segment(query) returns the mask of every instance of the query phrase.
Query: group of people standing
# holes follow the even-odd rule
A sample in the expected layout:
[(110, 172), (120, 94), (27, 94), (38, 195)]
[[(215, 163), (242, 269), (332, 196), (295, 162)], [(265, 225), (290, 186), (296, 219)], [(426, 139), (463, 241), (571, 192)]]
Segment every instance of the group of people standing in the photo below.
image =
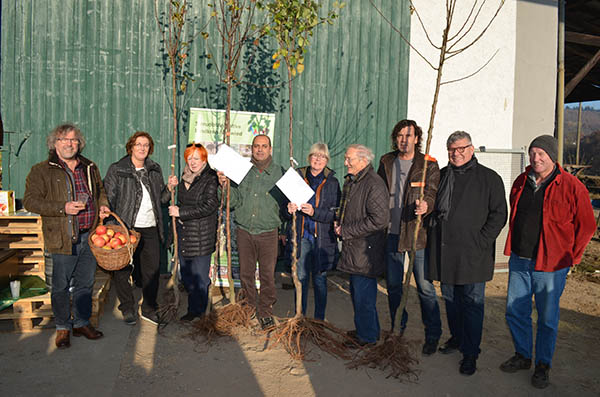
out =
[[(288, 201), (275, 185), (285, 170), (273, 161), (271, 140), (265, 135), (257, 135), (252, 142), (252, 167), (239, 185), (207, 166), (207, 149), (194, 142), (184, 150), (185, 168), (180, 179), (171, 175), (165, 185), (161, 167), (149, 158), (155, 147), (150, 134), (136, 131), (126, 143), (127, 155), (110, 166), (103, 182), (96, 165), (81, 155), (86, 142), (77, 126), (68, 123), (57, 127), (48, 138), (49, 159), (34, 166), (27, 178), (24, 206), (42, 216), (45, 244), (53, 259), (52, 305), (57, 325), (56, 347), (70, 347), (70, 334), (98, 340), (103, 334), (90, 325), (91, 295), (96, 264), (88, 245), (88, 234), (113, 210), (127, 226), (142, 234), (132, 265), (115, 272), (113, 278), (125, 323), (135, 325), (138, 316), (130, 279), (143, 290), (142, 318), (157, 323), (160, 244), (166, 244), (161, 208), (177, 188), (177, 205), (169, 206), (169, 215), (176, 218), (182, 281), (188, 293), (188, 310), (182, 321), (191, 321), (205, 314), (208, 297), (210, 258), (215, 249), (219, 198), (230, 184), (230, 207), (234, 210), (242, 289), (248, 304), (255, 308), (259, 325), (265, 329), (274, 325), (273, 309), (276, 299), (274, 276), (278, 253), (278, 241), (287, 223), (286, 257), (291, 260), (291, 230), (296, 229), (297, 274), (302, 287), (302, 312), (306, 315), (310, 278), (314, 289), (314, 318), (324, 321), (327, 301), (327, 272), (335, 268), (349, 274), (355, 327), (349, 334), (357, 346), (376, 343), (381, 333), (376, 307), (377, 278), (385, 274), (391, 326), (402, 333), (407, 326), (408, 312), (397, 313), (403, 293), (404, 267), (408, 252), (414, 250), (414, 271), (425, 334), (422, 354), (462, 352), (459, 373), (470, 376), (475, 372), (483, 331), (485, 283), (493, 278), (496, 240), (508, 217), (504, 186), (500, 175), (478, 162), (470, 135), (459, 130), (447, 137), (448, 165), (440, 170), (435, 159), (421, 153), (422, 130), (413, 120), (401, 120), (390, 134), (393, 151), (381, 157), (377, 173), (373, 167), (374, 153), (362, 144), (349, 145), (343, 161), (347, 171), (342, 190), (333, 170), (327, 167), (331, 155), (325, 143), (312, 144), (307, 159), (309, 164), (296, 170), (316, 194), (301, 207)], [(551, 136), (543, 135), (533, 140), (529, 148), (530, 165), (515, 181), (510, 193), (510, 230), (504, 254), (510, 255), (506, 318), (517, 353), (499, 367), (507, 373), (532, 367), (532, 295), (538, 312), (535, 367), (532, 385), (546, 388), (557, 335), (560, 299), (569, 267), (579, 262), (596, 226), (586, 188), (557, 163), (557, 141)], [(442, 332), (440, 309), (433, 281), (440, 282), (451, 337), (438, 347)], [(255, 279), (257, 261), (261, 289), (257, 292)], [(68, 300), (72, 286), (73, 315)], [(290, 222), (296, 212), (296, 224)]]

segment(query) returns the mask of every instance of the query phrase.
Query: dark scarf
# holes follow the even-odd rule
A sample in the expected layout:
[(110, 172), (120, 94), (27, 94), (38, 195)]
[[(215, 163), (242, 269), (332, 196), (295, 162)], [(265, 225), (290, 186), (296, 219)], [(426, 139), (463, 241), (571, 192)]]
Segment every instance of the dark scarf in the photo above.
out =
[(459, 167), (456, 167), (449, 163), (445, 173), (440, 182), (435, 207), (436, 217), (431, 217), (440, 220), (447, 220), (449, 215), (451, 204), (455, 180), (455, 173), (459, 174), (463, 174), (476, 166), (479, 163), (474, 155), (471, 160), (465, 164)]
[(272, 157), (270, 154), (266, 159), (261, 161), (257, 160), (253, 157), (251, 157), (251, 162), (255, 167), (259, 169), (260, 172), (264, 171), (267, 167), (268, 168), (272, 161)]
[(149, 176), (147, 171), (146, 168), (143, 168), (139, 170), (135, 170), (135, 176), (138, 181), (145, 186), (148, 191), (149, 194), (151, 190)]

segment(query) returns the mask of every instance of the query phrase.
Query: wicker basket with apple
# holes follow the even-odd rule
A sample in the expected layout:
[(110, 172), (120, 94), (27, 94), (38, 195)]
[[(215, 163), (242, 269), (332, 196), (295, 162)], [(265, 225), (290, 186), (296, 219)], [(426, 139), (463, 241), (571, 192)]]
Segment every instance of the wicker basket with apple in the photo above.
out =
[(109, 213), (116, 219), (119, 225), (104, 225), (101, 219), (100, 224), (89, 236), (88, 241), (89, 245), (93, 254), (97, 260), (98, 265), (104, 269), (110, 271), (120, 270), (132, 262), (134, 253), (137, 246), (139, 244), (140, 234), (134, 230), (128, 230), (123, 223), (119, 216), (112, 212)]

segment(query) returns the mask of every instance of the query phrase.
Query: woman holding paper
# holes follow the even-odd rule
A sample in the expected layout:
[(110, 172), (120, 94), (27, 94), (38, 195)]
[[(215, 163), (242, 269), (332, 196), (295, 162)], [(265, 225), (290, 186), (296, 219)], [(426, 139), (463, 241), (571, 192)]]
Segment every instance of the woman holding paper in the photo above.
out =
[(178, 195), (177, 206), (169, 206), (169, 215), (177, 217), (177, 227), (179, 254), (182, 281), (188, 293), (188, 307), (187, 314), (182, 317), (181, 321), (191, 321), (204, 315), (207, 307), (208, 293), (211, 282), (209, 275), (211, 254), (215, 251), (216, 239), (217, 217), (219, 202), (217, 196), (218, 181), (216, 172), (207, 164), (207, 150), (200, 144), (192, 143), (187, 145), (184, 155), (186, 165), (178, 186)]
[[(298, 259), (297, 268), (298, 278), (302, 285), (302, 314), (306, 314), (307, 299), (310, 276), (312, 275), (315, 301), (314, 319), (324, 320), (327, 297), (327, 272), (333, 269), (338, 256), (336, 236), (333, 229), (334, 215), (340, 200), (340, 187), (334, 171), (327, 167), (330, 157), (327, 145), (323, 143), (316, 143), (311, 146), (308, 158), (309, 166), (298, 168), (298, 172), (315, 193), (308, 202), (299, 207), (293, 203), (288, 203), (288, 211), (291, 215), (296, 211), (300, 211), (297, 217), (296, 226), (298, 247), (297, 254)], [(287, 247), (286, 254), (291, 263), (291, 242)], [(288, 242), (291, 238), (291, 227), (288, 227)]]

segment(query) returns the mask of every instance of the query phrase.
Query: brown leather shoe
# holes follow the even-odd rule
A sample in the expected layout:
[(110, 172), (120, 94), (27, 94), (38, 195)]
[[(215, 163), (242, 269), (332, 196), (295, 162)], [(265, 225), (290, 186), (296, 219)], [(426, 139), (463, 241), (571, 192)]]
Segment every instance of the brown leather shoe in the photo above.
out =
[(56, 332), (56, 336), (55, 343), (57, 348), (60, 349), (65, 349), (70, 347), (70, 331), (68, 330), (57, 330)]
[(86, 325), (86, 326), (78, 328), (73, 328), (73, 336), (75, 337), (84, 336), (88, 339), (93, 340), (101, 338), (104, 334), (100, 331), (96, 330), (93, 326), (89, 325)]

